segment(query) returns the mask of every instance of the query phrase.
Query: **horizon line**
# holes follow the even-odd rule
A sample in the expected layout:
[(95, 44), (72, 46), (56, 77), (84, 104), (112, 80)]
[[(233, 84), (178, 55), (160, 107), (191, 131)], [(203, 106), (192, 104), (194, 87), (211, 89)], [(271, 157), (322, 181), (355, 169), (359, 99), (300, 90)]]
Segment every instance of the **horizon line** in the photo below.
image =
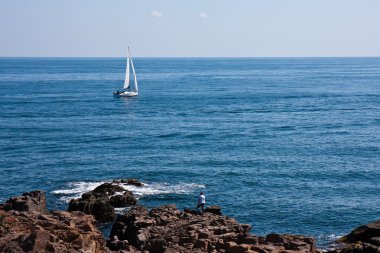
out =
[[(380, 55), (376, 56), (135, 56), (132, 58), (199, 58), (253, 58), (379, 58), (380, 56)], [(125, 58), (125, 56), (0, 56), (0, 58)]]

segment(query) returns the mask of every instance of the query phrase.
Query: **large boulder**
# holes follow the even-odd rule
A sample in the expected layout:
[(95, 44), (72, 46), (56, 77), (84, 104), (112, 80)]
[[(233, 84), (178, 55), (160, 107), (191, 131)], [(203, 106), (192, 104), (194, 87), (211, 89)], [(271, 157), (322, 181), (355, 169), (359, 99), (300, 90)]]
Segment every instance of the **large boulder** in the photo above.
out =
[(13, 210), (20, 211), (35, 212), (46, 213), (46, 196), (45, 192), (37, 190), (38, 191), (33, 191), (25, 193), (24, 193), (20, 196), (12, 197), (8, 200), (1, 207), (2, 210), (8, 211)]

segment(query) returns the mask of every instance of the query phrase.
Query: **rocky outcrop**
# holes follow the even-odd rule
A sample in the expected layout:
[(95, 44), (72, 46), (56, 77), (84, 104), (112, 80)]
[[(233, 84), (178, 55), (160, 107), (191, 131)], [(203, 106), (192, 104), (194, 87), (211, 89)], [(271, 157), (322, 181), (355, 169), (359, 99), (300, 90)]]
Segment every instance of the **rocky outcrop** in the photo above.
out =
[(328, 250), (330, 251), (328, 252), (341, 253), (380, 253), (380, 220), (373, 222), (366, 225), (361, 226), (355, 229), (349, 234), (339, 239), (337, 242), (341, 244), (337, 248)]
[(126, 252), (137, 252), (146, 251), (154, 253), (185, 252), (229, 252), (233, 253), (246, 252), (258, 252), (262, 253), (271, 252), (289, 252), (316, 252), (315, 240), (313, 238), (300, 236), (271, 234), (266, 237), (258, 237), (250, 233), (251, 226), (246, 224), (240, 224), (234, 219), (211, 213), (206, 213), (199, 215), (188, 212), (181, 212), (173, 205), (166, 205), (149, 211), (145, 208), (140, 206), (132, 208), (129, 212), (118, 217), (111, 231), (110, 240), (106, 243), (111, 250), (123, 250)]
[(104, 183), (96, 188), (92, 191), (87, 193), (82, 194), (82, 197), (78, 199), (73, 199), (70, 201), (68, 211), (81, 211), (87, 214), (93, 215), (97, 221), (101, 223), (106, 222), (110, 222), (115, 220), (115, 214), (114, 207), (126, 207), (131, 205), (135, 205), (137, 201), (132, 192), (126, 190), (118, 184), (112, 183)]
[(72, 212), (75, 211), (80, 211), (89, 214), (93, 215), (97, 221), (101, 223), (106, 222), (112, 222), (115, 218), (115, 214), (114, 207), (111, 205), (110, 200), (107, 196), (103, 197), (97, 197), (91, 193), (84, 193), (80, 199), (73, 199), (70, 201), (68, 211)]
[(90, 252), (97, 253), (110, 252), (105, 246), (105, 241), (101, 233), (96, 227), (96, 222), (92, 216), (79, 212), (75, 212), (71, 213), (63, 211), (54, 211), (47, 214), (46, 205), (45, 193), (40, 191), (33, 191), (35, 192), (25, 193), (21, 196), (12, 198), (5, 203), (0, 211), (0, 252)]
[(105, 241), (102, 235), (95, 225), (94, 217), (78, 212), (71, 213), (63, 211), (56, 211), (48, 214), (44, 214), (33, 212), (32, 213), (15, 211), (7, 211), (0, 210), (0, 252), (92, 252), (96, 253), (109, 252), (105, 246)]
[(35, 212), (46, 213), (46, 196), (45, 192), (41, 191), (34, 191), (30, 192), (24, 193), (20, 196), (13, 197), (6, 201), (0, 208), (6, 211), (13, 210), (20, 211)]

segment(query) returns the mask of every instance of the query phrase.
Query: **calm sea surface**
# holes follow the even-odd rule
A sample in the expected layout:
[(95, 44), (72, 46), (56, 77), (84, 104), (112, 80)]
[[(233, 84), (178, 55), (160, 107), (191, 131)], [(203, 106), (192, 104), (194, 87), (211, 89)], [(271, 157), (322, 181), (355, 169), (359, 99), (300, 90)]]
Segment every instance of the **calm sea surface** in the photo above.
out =
[(253, 233), (264, 234), (271, 232), (308, 234), (317, 237), (321, 245), (349, 231), (356, 226), (380, 218), (380, 58), (208, 58), (136, 58), (135, 63), (141, 94), (133, 99), (116, 99), (111, 93), (122, 86), (125, 69), (125, 58), (0, 58), (0, 201), (29, 190), (42, 189), (48, 193), (49, 209), (66, 209), (68, 200), (110, 179), (134, 177), (147, 184), (143, 189), (130, 188), (140, 199), (140, 203), (151, 207), (175, 202), (179, 208), (194, 207), (199, 192), (204, 191), (209, 205), (220, 205), (224, 214), (237, 218), (240, 222), (253, 224)]

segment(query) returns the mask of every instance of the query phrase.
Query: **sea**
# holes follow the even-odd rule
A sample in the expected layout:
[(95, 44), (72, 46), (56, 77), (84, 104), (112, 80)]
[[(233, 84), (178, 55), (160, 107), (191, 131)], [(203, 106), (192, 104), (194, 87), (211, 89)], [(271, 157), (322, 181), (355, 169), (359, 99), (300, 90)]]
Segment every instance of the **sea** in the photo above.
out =
[(272, 232), (300, 234), (314, 236), (322, 247), (358, 226), (380, 218), (380, 58), (134, 58), (140, 95), (133, 98), (114, 98), (112, 92), (121, 89), (124, 81), (126, 58), (0, 58), (0, 202), (27, 191), (39, 189), (46, 191), (49, 209), (67, 209), (69, 201), (105, 182), (123, 178), (136, 178), (145, 184), (143, 188), (129, 187), (139, 199), (139, 203), (149, 208), (174, 203), (180, 208), (194, 208), (200, 191), (205, 193), (207, 205), (221, 205), (223, 214), (236, 218), (239, 222), (251, 224), (253, 234), (264, 235)]

